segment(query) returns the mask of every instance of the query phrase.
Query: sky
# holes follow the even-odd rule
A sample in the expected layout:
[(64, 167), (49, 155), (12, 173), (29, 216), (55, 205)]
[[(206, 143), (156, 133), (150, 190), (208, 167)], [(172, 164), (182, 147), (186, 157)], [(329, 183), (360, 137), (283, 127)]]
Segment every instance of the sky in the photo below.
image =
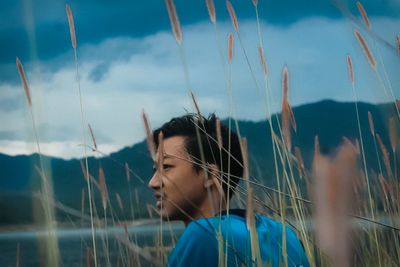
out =
[[(69, 159), (83, 157), (83, 132), (88, 139), (87, 122), (93, 129), (100, 151), (107, 154), (141, 141), (144, 137), (141, 115), (142, 109), (146, 112), (154, 128), (171, 118), (194, 110), (187, 90), (190, 85), (203, 114), (214, 112), (222, 118), (232, 116), (247, 120), (260, 120), (266, 118), (268, 111), (278, 112), (280, 107), (282, 70), (286, 64), (289, 71), (289, 101), (293, 107), (326, 99), (341, 101), (355, 101), (348, 75), (345, 55), (352, 55), (355, 75), (355, 98), (360, 101), (378, 103), (392, 101), (391, 94), (385, 94), (383, 87), (391, 86), (394, 97), (400, 98), (399, 54), (396, 48), (396, 38), (400, 33), (400, 0), (362, 0), (373, 29), (367, 30), (356, 7), (356, 2), (351, 0), (258, 1), (261, 36), (268, 68), (268, 83), (265, 82), (258, 53), (259, 38), (254, 7), (251, 0), (231, 0), (239, 22), (239, 33), (234, 32), (224, 0), (215, 0), (217, 21), (216, 28), (210, 21), (204, 0), (174, 0), (183, 31), (183, 42), (180, 47), (174, 39), (164, 1), (104, 0), (65, 1), (53, 0), (0, 1), (0, 14), (3, 19), (0, 25), (0, 153), (11, 155), (36, 153), (31, 115), (15, 64), (16, 56), (22, 61), (29, 81), (33, 101), (32, 110), (43, 154)], [(78, 70), (82, 93), (85, 127), (82, 126), (76, 69), (65, 9), (66, 3), (71, 6), (76, 26)], [(368, 64), (362, 50), (354, 37), (354, 29), (358, 29), (365, 38), (378, 63), (376, 73)], [(234, 53), (232, 63), (227, 64), (227, 41), (229, 31), (234, 35)], [(271, 101), (265, 102), (265, 88), (271, 89)], [(229, 100), (230, 88), (233, 101)], [(185, 80), (186, 70), (189, 83)]]

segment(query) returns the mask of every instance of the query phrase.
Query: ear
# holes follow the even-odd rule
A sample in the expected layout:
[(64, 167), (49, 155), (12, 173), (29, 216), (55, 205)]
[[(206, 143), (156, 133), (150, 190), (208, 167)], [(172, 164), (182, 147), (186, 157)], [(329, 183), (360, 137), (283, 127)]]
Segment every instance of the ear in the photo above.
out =
[(208, 164), (207, 162), (206, 167), (205, 171), (208, 173), (204, 173), (204, 179), (205, 179), (204, 183), (204, 187), (206, 188), (210, 188), (214, 185), (214, 181), (215, 173), (217, 172), (215, 168), (217, 168), (218, 167), (214, 164)]
[(207, 188), (213, 186), (215, 186), (221, 196), (224, 196), (222, 185), (222, 183), (220, 175), (220, 171), (217, 165), (215, 164), (207, 164), (208, 177), (204, 184), (204, 187)]

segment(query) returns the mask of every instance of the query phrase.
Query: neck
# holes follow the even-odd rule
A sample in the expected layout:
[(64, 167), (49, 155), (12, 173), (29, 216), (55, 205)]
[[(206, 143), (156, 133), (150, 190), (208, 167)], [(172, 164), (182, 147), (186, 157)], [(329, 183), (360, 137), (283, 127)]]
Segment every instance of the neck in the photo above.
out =
[(210, 189), (210, 190), (206, 195), (204, 199), (200, 205), (199, 205), (194, 214), (192, 214), (191, 218), (186, 218), (188, 219), (184, 221), (185, 226), (187, 226), (191, 221), (196, 220), (202, 218), (208, 218), (213, 217), (219, 214), (220, 214), (221, 211), (226, 209), (226, 202), (225, 198), (221, 198), (220, 194), (215, 190)]

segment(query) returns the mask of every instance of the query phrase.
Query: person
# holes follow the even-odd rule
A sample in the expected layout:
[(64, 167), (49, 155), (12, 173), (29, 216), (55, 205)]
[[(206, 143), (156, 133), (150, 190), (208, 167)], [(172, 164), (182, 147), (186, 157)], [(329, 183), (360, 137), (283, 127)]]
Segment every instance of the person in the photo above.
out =
[[(250, 234), (246, 224), (246, 211), (237, 209), (227, 210), (229, 200), (232, 196), (243, 174), (243, 160), (240, 141), (237, 135), (226, 127), (217, 122), (216, 114), (212, 114), (207, 118), (193, 114), (188, 114), (183, 116), (172, 119), (153, 132), (154, 143), (157, 150), (154, 170), (154, 174), (148, 184), (150, 188), (154, 190), (156, 205), (162, 219), (172, 221), (179, 220), (184, 222), (186, 228), (168, 257), (167, 266), (220, 266), (257, 266), (257, 262), (252, 256)], [(277, 266), (284, 263), (284, 257), (287, 256), (288, 266), (309, 266), (304, 250), (301, 243), (292, 229), (286, 225), (286, 255), (283, 255), (282, 242), (282, 224), (260, 214), (255, 214), (255, 226), (258, 238), (259, 256), (262, 261), (262, 265)]]

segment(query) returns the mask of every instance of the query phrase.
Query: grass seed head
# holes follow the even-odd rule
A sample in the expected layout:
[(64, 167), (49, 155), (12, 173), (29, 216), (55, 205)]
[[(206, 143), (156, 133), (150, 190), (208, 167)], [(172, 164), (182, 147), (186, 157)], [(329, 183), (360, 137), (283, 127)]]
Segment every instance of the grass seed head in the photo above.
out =
[(347, 55), (347, 64), (349, 76), (349, 78), (352, 84), (354, 85), (355, 82), (354, 73), (352, 60), (350, 55)]
[(291, 137), (290, 118), (289, 104), (288, 102), (284, 100), (284, 102), (282, 105), (281, 115), (282, 125), (282, 131), (283, 139), (285, 143), (286, 148), (289, 152), (291, 149)]
[(368, 16), (362, 4), (361, 4), (358, 0), (356, 4), (359, 11), (363, 19), (365, 24), (369, 31), (370, 29), (371, 31), (371, 24), (370, 24)]
[(282, 103), (284, 103), (284, 101), (288, 101), (288, 97), (289, 83), (289, 74), (287, 66), (285, 65), (282, 72)]
[(395, 154), (398, 143), (398, 133), (397, 128), (396, 121), (395, 117), (392, 116), (389, 120), (389, 136), (392, 149), (392, 150)]
[(206, 4), (210, 19), (213, 24), (217, 23), (216, 22), (216, 14), (215, 9), (214, 0), (206, 0)]
[(102, 167), (100, 167), (99, 170), (99, 187), (101, 195), (103, 209), (105, 210), (107, 207), (107, 189), (106, 184), (104, 171)]
[(169, 17), (173, 33), (178, 44), (181, 44), (182, 42), (182, 33), (179, 20), (173, 0), (166, 0), (166, 4)]
[(21, 80), (25, 93), (29, 106), (32, 106), (32, 102), (30, 92), (28, 81), (22, 64), (18, 57), (16, 59), (16, 64), (19, 74)]
[(261, 62), (261, 64), (263, 68), (264, 75), (267, 76), (268, 72), (268, 66), (267, 66), (264, 54), (263, 48), (261, 47), (258, 48), (259, 55)]
[(116, 193), (116, 197), (117, 203), (120, 209), (123, 210), (123, 204), (120, 196), (119, 193)]
[(370, 111), (368, 111), (368, 118), (370, 129), (370, 133), (371, 131), (372, 136), (375, 136), (375, 130), (374, 123), (372, 115)]
[(130, 181), (131, 176), (130, 171), (131, 171), (129, 166), (127, 162), (125, 162), (125, 171), (128, 184)]
[(390, 163), (388, 150), (387, 149), (385, 145), (384, 145), (380, 136), (377, 132), (376, 134), (376, 138), (378, 142), (383, 158), (384, 163), (387, 173), (389, 177), (393, 177), (393, 175)]
[(147, 144), (150, 155), (153, 161), (155, 161), (155, 145), (152, 133), (148, 119), (146, 114), (143, 110), (142, 113), (142, 118), (144, 126), (147, 139)]
[(221, 123), (219, 118), (217, 118), (216, 121), (216, 134), (218, 146), (221, 151), (223, 144), (223, 143), (221, 131)]
[(233, 44), (234, 46), (233, 39), (233, 34), (230, 32), (228, 35), (228, 60), (229, 64), (231, 64), (233, 57)]
[(97, 145), (95, 136), (92, 128), (90, 124), (88, 124), (88, 126), (90, 134), (93, 144), (93, 147), (94, 145), (93, 151), (97, 151)]
[(238, 22), (235, 11), (230, 1), (226, 1), (226, 5), (232, 22), (233, 27), (236, 32), (238, 32), (238, 28), (239, 28)]
[(365, 39), (361, 33), (356, 29), (354, 29), (354, 33), (356, 38), (364, 53), (366, 57), (368, 62), (372, 68), (376, 71), (376, 67), (377, 67), (375, 58), (374, 58), (373, 54), (368, 45)]
[(75, 29), (73, 15), (70, 7), (67, 3), (66, 5), (66, 10), (68, 21), (70, 31), (71, 43), (73, 48), (76, 49), (77, 45)]

